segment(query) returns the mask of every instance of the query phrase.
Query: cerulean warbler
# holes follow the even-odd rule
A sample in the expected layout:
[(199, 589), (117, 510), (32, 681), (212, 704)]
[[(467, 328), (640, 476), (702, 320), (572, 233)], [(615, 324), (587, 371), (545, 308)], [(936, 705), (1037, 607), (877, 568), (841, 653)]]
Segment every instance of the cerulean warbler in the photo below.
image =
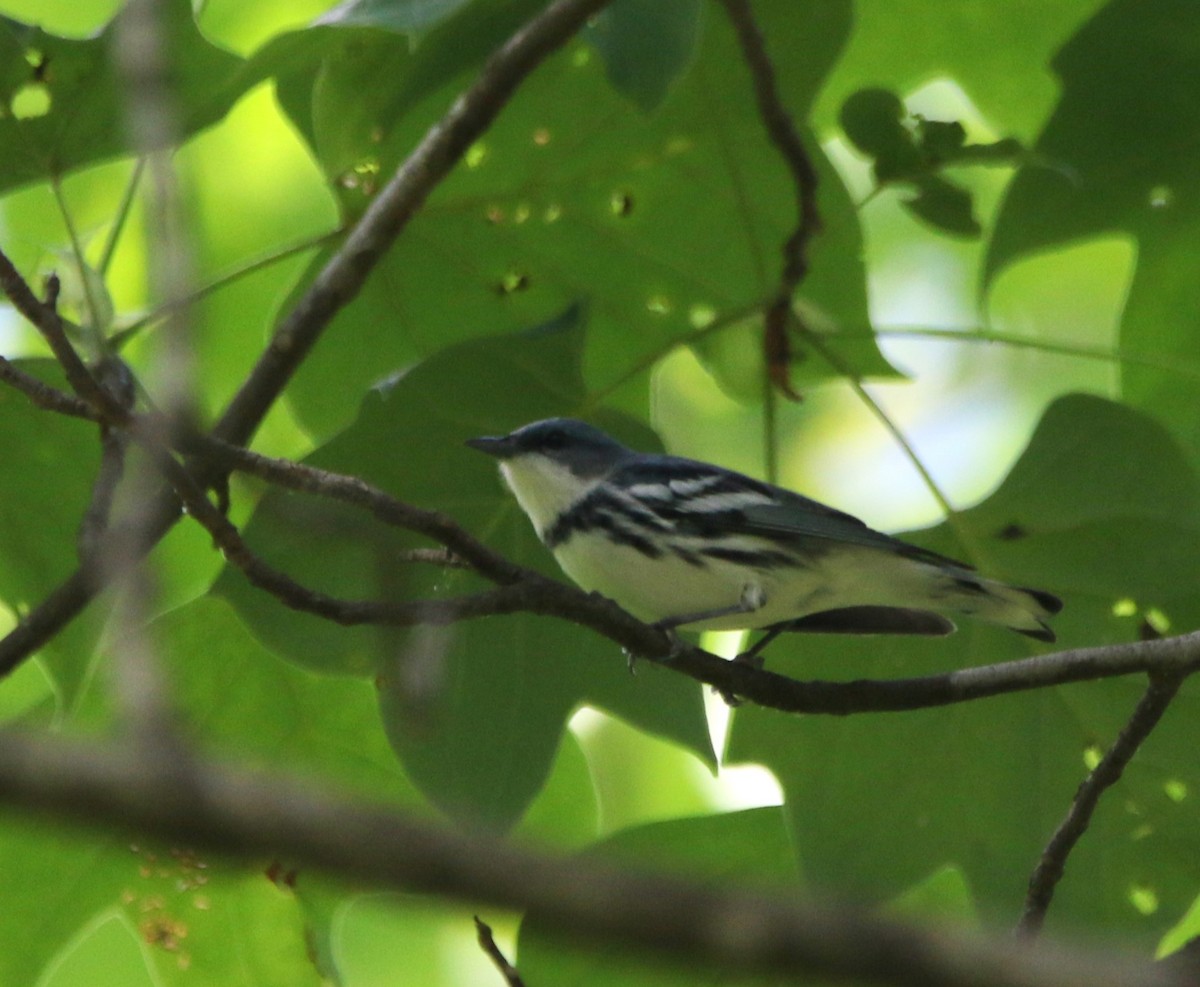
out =
[(966, 565), (875, 531), (854, 517), (787, 490), (714, 465), (673, 456), (644, 454), (628, 449), (595, 427), (571, 419), (551, 419), (528, 424), (506, 436), (471, 439), (467, 444), (499, 459), (503, 478), (564, 571), (582, 588), (603, 594), (640, 619), (666, 629), (768, 629), (768, 635), (747, 654), (755, 654), (781, 630), (941, 635), (956, 629), (950, 616), (971, 616), (1046, 642), (1056, 639), (1045, 620), (1061, 609), (1061, 601), (1051, 594), (983, 578)]

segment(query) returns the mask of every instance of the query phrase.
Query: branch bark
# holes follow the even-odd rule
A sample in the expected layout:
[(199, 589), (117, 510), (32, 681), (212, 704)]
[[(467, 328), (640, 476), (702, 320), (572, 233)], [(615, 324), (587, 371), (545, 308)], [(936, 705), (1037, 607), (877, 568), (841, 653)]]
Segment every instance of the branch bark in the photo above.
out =
[(1024, 910), (1016, 931), (1024, 936), (1036, 936), (1040, 931), (1057, 885), (1063, 876), (1067, 859), (1087, 828), (1103, 793), (1118, 782), (1125, 768), (1159, 722), (1176, 695), (1184, 679), (1182, 674), (1156, 673), (1151, 675), (1149, 686), (1120, 734), (1079, 788), (1067, 814), (1051, 838), (1031, 876)]
[(536, 913), (540, 924), (578, 940), (615, 943), (738, 972), (940, 987), (1179, 987), (1191, 982), (1179, 970), (1116, 956), (915, 928), (853, 910), (769, 896), (744, 889), (695, 884), (676, 877), (633, 873), (593, 859), (555, 857), (517, 848), (489, 834), (464, 832), (417, 821), (396, 811), (336, 796), (278, 772), (254, 774), (199, 761), (171, 761), (138, 755), (128, 747), (0, 732), (0, 801), (88, 823), (112, 825), (240, 858), (282, 857), (357, 881)]
[(782, 392), (794, 399), (800, 399), (790, 384), (791, 343), (788, 334), (793, 295), (808, 272), (808, 244), (822, 227), (816, 197), (818, 174), (797, 129), (780, 96), (774, 66), (767, 51), (765, 39), (755, 19), (750, 0), (721, 0), (735, 32), (753, 82), (757, 106), (769, 137), (780, 153), (792, 178), (797, 206), (797, 224), (782, 245), (783, 264), (778, 289), (765, 314), (763, 343), (765, 363), (771, 380)]

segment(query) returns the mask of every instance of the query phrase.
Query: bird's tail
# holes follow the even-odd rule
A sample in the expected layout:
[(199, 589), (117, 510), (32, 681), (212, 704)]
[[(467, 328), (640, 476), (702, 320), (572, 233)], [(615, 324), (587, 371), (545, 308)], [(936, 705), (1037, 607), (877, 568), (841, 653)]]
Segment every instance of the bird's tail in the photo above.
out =
[(964, 573), (954, 579), (957, 591), (953, 609), (962, 613), (1003, 626), (1036, 640), (1047, 642), (1054, 642), (1057, 637), (1046, 621), (1060, 611), (1063, 605), (1057, 596), (1041, 590), (1015, 586), (978, 576), (973, 573)]

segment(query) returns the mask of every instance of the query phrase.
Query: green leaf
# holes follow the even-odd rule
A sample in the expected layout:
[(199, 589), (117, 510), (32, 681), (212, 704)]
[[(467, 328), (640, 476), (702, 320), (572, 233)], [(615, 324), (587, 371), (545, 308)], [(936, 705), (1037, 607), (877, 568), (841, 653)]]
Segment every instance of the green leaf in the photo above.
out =
[[(23, 613), (36, 604), (78, 566), (74, 537), (90, 496), (99, 460), (99, 440), (95, 425), (40, 410), (14, 389), (0, 387), (0, 461), (7, 465), (0, 471), (0, 597), (14, 612)], [(41, 653), (64, 705), (72, 706), (87, 675), (102, 614), (94, 613), (76, 621), (46, 644)], [(46, 360), (16, 360), (13, 366), (54, 386), (67, 389), (66, 382), (56, 364)]]
[(292, 894), (275, 887), (263, 873), (200, 857), (187, 848), (152, 845), (104, 834), (87, 834), (8, 816), (0, 830), (0, 863), (13, 904), (0, 915), (0, 985), (30, 984), (87, 922), (111, 907), (122, 911), (143, 942), (145, 954), (159, 984), (186, 983), (216, 987), (259, 987), (265, 983), (316, 984), (320, 981), (307, 957), (299, 915)]
[(848, 139), (863, 153), (877, 159), (890, 159), (913, 154), (912, 135), (903, 123), (908, 114), (902, 100), (893, 91), (877, 88), (867, 88), (854, 93), (842, 104), (839, 114), (839, 122)]
[(424, 8), (376, 2), (346, 4), (320, 19), (314, 28), (276, 41), (251, 61), (256, 74), (274, 73), (286, 65), (291, 89), (286, 105), (310, 141), (334, 187), (352, 190), (341, 198), (348, 213), (358, 215), (377, 186), (380, 166), (385, 177), (399, 159), (381, 161), (381, 143), (405, 115), (432, 94), (438, 115), (445, 110), (445, 86), (465, 87), (467, 72), (476, 68), (543, 6), (539, 0), (470, 0)]
[(904, 206), (916, 216), (944, 232), (954, 235), (973, 238), (981, 235), (982, 229), (973, 212), (971, 193), (954, 183), (934, 175), (927, 175), (913, 181), (917, 194), (902, 200)]
[[(817, 886), (840, 895), (884, 901), (947, 864), (961, 868), (986, 921), (1012, 924), (1019, 914), (1028, 876), (1087, 770), (1085, 759), (1112, 743), (1144, 687), (1138, 678), (1082, 684), (903, 714), (790, 718), (747, 707), (737, 710), (732, 730), (730, 758), (758, 761), (775, 772), (787, 795), (788, 812), (805, 872)], [(1089, 396), (1068, 396), (1051, 405), (1017, 465), (991, 498), (959, 517), (989, 574), (1059, 592), (1067, 606), (1054, 623), (1064, 646), (1135, 640), (1141, 618), (1113, 606), (1126, 596), (1142, 607), (1156, 605), (1181, 626), (1191, 627), (1200, 611), (1200, 486), (1178, 447), (1154, 422), (1120, 405)], [(1200, 819), (1195, 798), (1171, 799), (1169, 791), (1198, 791), (1196, 697), (1186, 690), (1115, 789), (1104, 798), (1089, 830), (1072, 857), (1048, 918), (1058, 928), (1120, 929), (1123, 935), (1154, 939), (1192, 900), (1200, 873)], [(839, 679), (908, 677), (1018, 657), (1032, 646), (1009, 632), (965, 623), (956, 635), (941, 641), (802, 638), (768, 649), (768, 664), (794, 677)], [(915, 539), (939, 551), (961, 555), (963, 547), (945, 525)], [(1154, 912), (1145, 914), (1134, 905), (1138, 888), (1152, 894)]]
[[(0, 597), (16, 608), (34, 604), (76, 567), (74, 536), (86, 505), (99, 460), (99, 444), (95, 425), (42, 411), (16, 390), (0, 387), (0, 460), (7, 465), (0, 473)], [(14, 367), (59, 388), (69, 389), (57, 365), (47, 360), (14, 360)]]
[(129, 854), (132, 874), (122, 899), (126, 916), (138, 931), (156, 983), (169, 987), (258, 987), (270, 983), (318, 987), (326, 983), (308, 956), (304, 923), (293, 891), (276, 885), (263, 872), (226, 866), (181, 847), (161, 848), (138, 847), (137, 854)]
[(839, 117), (846, 136), (863, 152), (875, 160), (871, 169), (879, 187), (898, 184), (912, 188), (916, 193), (900, 201), (914, 216), (951, 235), (973, 238), (979, 237), (983, 229), (974, 214), (971, 193), (939, 173), (949, 166), (971, 164), (1004, 164), (1023, 150), (1014, 138), (985, 144), (966, 144), (966, 129), (958, 120), (944, 121), (910, 116), (901, 99), (889, 90), (871, 88), (854, 93), (843, 106)]
[(410, 805), (421, 801), (397, 767), (378, 721), (375, 692), (367, 682), (315, 675), (283, 662), (255, 641), (225, 601), (208, 596), (175, 609), (150, 625), (149, 632), (164, 658), (175, 702), (185, 716), (192, 740), (219, 756), (248, 758), (287, 769), (321, 773), (344, 787), (351, 787), (377, 799), (394, 799)]
[(693, 58), (700, 34), (702, 5), (698, 0), (678, 0), (664, 4), (656, 0), (617, 0), (599, 14), (589, 26), (585, 35), (604, 59), (608, 80), (645, 112), (653, 111), (662, 103), (672, 85), (685, 71)]
[[(649, 731), (686, 745), (711, 763), (710, 743), (698, 686), (664, 672), (629, 676), (622, 653), (611, 642), (557, 620), (521, 614), (466, 622), (441, 631), (394, 632), (376, 628), (346, 628), (281, 607), (230, 570), (216, 585), (261, 640), (288, 660), (308, 669), (379, 676), (381, 710), (388, 736), (414, 782), (435, 802), (451, 813), (507, 826), (519, 816), (545, 782), (566, 720), (582, 702), (599, 706)], [(493, 463), (463, 446), (465, 439), (578, 408), (583, 399), (580, 362), (585, 338), (575, 310), (554, 323), (523, 335), (491, 338), (448, 348), (367, 398), (356, 424), (308, 458), (313, 465), (360, 476), (410, 502), (447, 511), (468, 529), (481, 532), (512, 560), (554, 573), (557, 568), (496, 478)], [(250, 546), (305, 584), (343, 597), (408, 599), (482, 589), (479, 578), (398, 561), (399, 552), (422, 541), (344, 509), (273, 490), (262, 501), (244, 532)], [(610, 414), (600, 417), (604, 426), (644, 448), (653, 444), (653, 435), (630, 421)]]
[(0, 985), (34, 984), (43, 969), (82, 925), (117, 900), (122, 886), (137, 879), (136, 861), (124, 843), (111, 835), (81, 835), (78, 830), (67, 830), (7, 813), (0, 828), (0, 867), (11, 906), (0, 911)]
[[(1122, 230), (1137, 241), (1137, 266), (1121, 319), (1120, 348), (1128, 353), (1153, 355), (1162, 363), (1194, 364), (1195, 312), (1200, 303), (1200, 289), (1189, 273), (1200, 260), (1200, 196), (1193, 149), (1181, 136), (1200, 126), (1197, 105), (1190, 95), (1200, 83), (1200, 26), (1187, 0), (1173, 0), (1148, 7), (1133, 0), (1117, 0), (1105, 6), (1057, 55), (1053, 64), (1063, 90), (1062, 99), (1035, 146), (1035, 158), (1018, 172), (1002, 207), (987, 260), (988, 283), (1013, 261), (1049, 247)], [(1200, 417), (1196, 413), (1194, 379), (1169, 370), (1126, 364), (1121, 366), (1121, 392), (1130, 403), (1155, 415), (1186, 443), (1193, 462), (1200, 454)]]
[[(590, 849), (585, 856), (643, 869), (672, 872), (693, 881), (720, 886), (749, 886), (785, 895), (797, 886), (795, 860), (782, 811), (774, 807), (652, 824), (624, 831)], [(584, 946), (551, 933), (544, 916), (532, 911), (522, 923), (519, 942), (519, 970), (528, 983), (570, 983), (579, 987), (616, 983), (653, 987), (680, 984), (741, 983), (746, 981), (692, 966), (673, 966), (625, 947)]]
[[(0, 113), (0, 190), (64, 174), (76, 168), (132, 151), (123, 104), (124, 86), (110, 54), (120, 30), (120, 15), (97, 36), (83, 41), (59, 37), (7, 17), (0, 17), (0, 105), (10, 112)], [(239, 58), (206, 42), (195, 26), (190, 2), (174, 0), (163, 5), (164, 58), (171, 67), (179, 133), (186, 136), (211, 124), (226, 113), (239, 91), (227, 86), (242, 63)]]
[[(715, 316), (751, 309), (776, 290), (784, 243), (796, 222), (794, 183), (751, 106), (753, 87), (726, 18), (713, 17), (703, 33), (695, 61), (651, 119), (632, 108), (608, 83), (594, 50), (580, 43), (547, 61), (520, 91), (382, 261), (363, 292), (334, 318), (328, 335), (340, 344), (322, 346), (297, 374), (288, 395), (306, 427), (325, 437), (352, 421), (361, 391), (418, 358), (450, 343), (537, 323), (582, 297), (589, 301), (593, 327), (586, 364), (588, 391), (618, 392), (625, 406), (645, 417), (647, 404), (623, 383), (642, 380), (658, 357), (687, 342)], [(405, 39), (380, 34), (351, 42), (314, 77), (311, 114), (314, 149), (332, 180), (338, 178), (346, 211), (354, 215), (453, 98), (462, 82), (415, 88), (415, 60), (435, 39), (426, 39), (410, 57)], [(840, 181), (811, 136), (805, 135), (821, 176), (819, 191), (824, 231), (813, 248), (802, 300), (821, 309), (842, 330), (829, 343), (851, 372), (861, 376), (893, 374), (869, 333), (857, 217)], [(788, 108), (800, 122), (849, 28), (848, 4), (828, 0), (816, 6), (774, 3), (759, 11), (768, 39), (805, 37), (813, 57), (779, 61), (779, 85)], [(813, 357), (799, 365), (804, 384), (841, 375)], [(757, 393), (761, 394), (761, 341), (739, 348), (759, 361)], [(318, 258), (296, 288), (304, 291), (323, 263)], [(709, 369), (720, 377), (727, 367), (722, 359), (709, 357)], [(303, 107), (302, 95), (292, 91), (288, 102)], [(742, 374), (736, 358), (729, 372)]]

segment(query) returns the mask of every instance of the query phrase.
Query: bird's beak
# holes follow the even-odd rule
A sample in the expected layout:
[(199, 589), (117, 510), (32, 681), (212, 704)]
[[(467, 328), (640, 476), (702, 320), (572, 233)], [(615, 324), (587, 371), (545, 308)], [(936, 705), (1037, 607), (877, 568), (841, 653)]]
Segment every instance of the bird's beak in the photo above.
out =
[(514, 453), (513, 442), (510, 436), (486, 436), (466, 440), (465, 444), (469, 447), (480, 451), (499, 459), (509, 458)]

